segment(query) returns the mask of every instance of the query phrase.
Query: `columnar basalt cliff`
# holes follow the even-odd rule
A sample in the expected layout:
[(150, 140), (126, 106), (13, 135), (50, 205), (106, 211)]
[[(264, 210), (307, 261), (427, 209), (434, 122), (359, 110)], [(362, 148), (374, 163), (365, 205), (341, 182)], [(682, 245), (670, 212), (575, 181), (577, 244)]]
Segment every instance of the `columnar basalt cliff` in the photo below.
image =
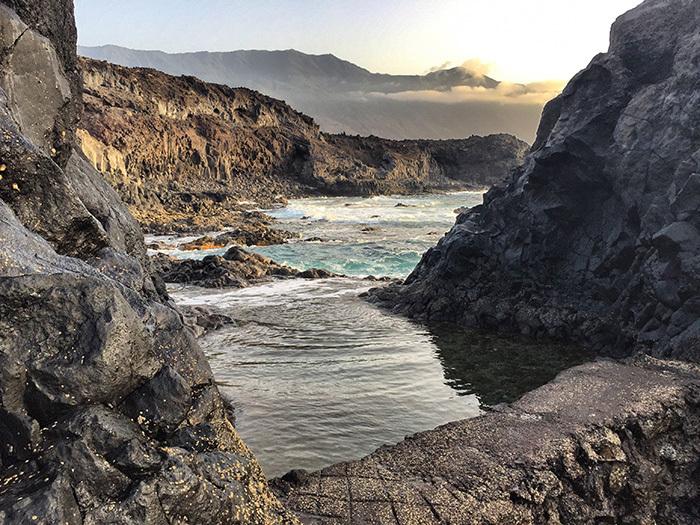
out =
[(528, 145), (506, 134), (449, 141), (393, 141), (370, 137), (335, 136), (322, 133), (312, 119), (275, 100), (248, 89), (236, 89), (207, 83), (191, 77), (174, 77), (149, 69), (131, 69), (82, 58), (80, 62), (85, 86), (84, 99), (86, 109), (79, 132), (82, 149), (96, 168), (106, 175), (139, 220), (149, 227), (189, 220), (205, 228), (234, 222), (238, 203), (245, 200), (266, 204), (285, 197), (314, 194), (343, 195), (365, 195), (488, 187), (504, 178), (523, 158)]
[(646, 351), (657, 355), (700, 360), (700, 101), (698, 85), (700, 78), (700, 3), (695, 0), (649, 0), (618, 19), (612, 28), (610, 51), (594, 58), (590, 65), (570, 82), (560, 97), (547, 104), (533, 151), (507, 185), (491, 189), (481, 205), (460, 215), (454, 229), (427, 253), (404, 285), (374, 292), (375, 299), (417, 318), (459, 321), (463, 324), (582, 340), (603, 351), (623, 352)]
[(268, 490), (263, 471), (239, 437), (229, 419), (229, 408), (220, 396), (205, 357), (167, 297), (160, 282), (149, 275), (141, 231), (109, 185), (74, 148), (74, 131), (80, 108), (80, 91), (75, 52), (76, 38), (71, 1), (4, 0), (0, 4), (0, 396), (0, 522), (9, 524), (260, 523), (295, 522)]

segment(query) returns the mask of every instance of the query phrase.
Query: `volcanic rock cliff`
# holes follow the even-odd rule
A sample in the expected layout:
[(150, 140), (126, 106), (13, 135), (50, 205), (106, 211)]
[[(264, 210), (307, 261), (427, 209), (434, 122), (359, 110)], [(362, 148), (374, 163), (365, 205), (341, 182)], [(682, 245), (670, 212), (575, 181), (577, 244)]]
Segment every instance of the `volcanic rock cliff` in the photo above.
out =
[(507, 185), (491, 189), (481, 205), (460, 215), (454, 228), (423, 259), (404, 285), (375, 292), (375, 299), (417, 318), (451, 320), (468, 325), (582, 340), (603, 351), (622, 353), (645, 351), (658, 355), (700, 360), (700, 89), (700, 3), (696, 0), (648, 0), (638, 8), (618, 18), (612, 29), (609, 53), (599, 55), (545, 108), (534, 149)]
[(0, 522), (56, 524), (276, 523), (296, 522), (268, 491), (264, 473), (231, 424), (228, 407), (219, 394), (206, 359), (161, 286), (149, 273), (141, 231), (115, 193), (74, 147), (74, 131), (80, 108), (80, 82), (75, 55), (76, 37), (71, 0), (4, 0), (0, 4), (0, 392)]
[(241, 200), (268, 204), (283, 197), (316, 194), (339, 195), (365, 195), (488, 187), (504, 178), (523, 158), (528, 145), (507, 134), (448, 141), (399, 141), (323, 134), (312, 119), (291, 109), (287, 104), (250, 90), (210, 84), (191, 77), (174, 77), (149, 69), (131, 69), (88, 59), (80, 59), (85, 88), (84, 95), (85, 111), (79, 132), (81, 147), (94, 166), (106, 176), (141, 222), (152, 228), (188, 218), (204, 228), (224, 225)]

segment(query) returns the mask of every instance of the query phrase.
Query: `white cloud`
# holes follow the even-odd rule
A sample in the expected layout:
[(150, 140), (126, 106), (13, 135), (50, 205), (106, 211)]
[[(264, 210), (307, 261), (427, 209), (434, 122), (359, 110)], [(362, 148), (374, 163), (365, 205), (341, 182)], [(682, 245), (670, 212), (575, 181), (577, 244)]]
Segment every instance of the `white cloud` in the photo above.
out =
[(395, 100), (410, 101), (423, 101), (450, 104), (472, 101), (497, 102), (508, 104), (543, 104), (555, 97), (560, 93), (566, 83), (560, 81), (544, 81), (524, 84), (501, 82), (494, 88), (460, 86), (444, 91), (410, 91), (398, 93), (386, 94), (372, 93), (372, 97), (384, 97)]

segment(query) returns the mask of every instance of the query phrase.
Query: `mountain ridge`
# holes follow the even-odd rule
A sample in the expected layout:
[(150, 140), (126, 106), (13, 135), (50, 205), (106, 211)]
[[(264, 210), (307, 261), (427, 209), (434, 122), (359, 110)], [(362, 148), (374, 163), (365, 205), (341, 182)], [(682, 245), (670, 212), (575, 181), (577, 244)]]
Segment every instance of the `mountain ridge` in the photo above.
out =
[[(324, 131), (381, 136), (393, 139), (447, 139), (504, 132), (513, 134), (529, 142), (533, 139), (544, 101), (521, 100), (511, 93), (500, 93), (505, 84), (462, 66), (430, 72), (423, 75), (396, 75), (376, 73), (331, 54), (311, 55), (295, 50), (241, 50), (226, 52), (203, 51), (184, 53), (170, 53), (154, 50), (135, 50), (119, 46), (107, 45), (95, 47), (79, 47), (79, 53), (88, 58), (106, 61), (127, 67), (148, 67), (176, 76), (184, 75), (193, 76), (205, 81), (236, 87), (246, 87), (285, 101), (297, 109), (315, 118)], [(459, 100), (445, 103), (434, 100), (434, 95), (453, 93)], [(529, 86), (514, 84), (526, 92)]]

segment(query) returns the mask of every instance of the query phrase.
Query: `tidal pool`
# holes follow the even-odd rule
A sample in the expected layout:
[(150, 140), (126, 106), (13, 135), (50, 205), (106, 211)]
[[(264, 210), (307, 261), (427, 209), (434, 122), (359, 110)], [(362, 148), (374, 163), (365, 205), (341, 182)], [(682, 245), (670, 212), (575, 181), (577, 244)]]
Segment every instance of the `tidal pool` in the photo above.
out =
[(383, 445), (398, 442), (407, 435), (459, 419), (474, 417), (498, 403), (508, 402), (554, 378), (559, 371), (591, 359), (589, 355), (578, 347), (469, 332), (447, 325), (427, 327), (377, 309), (357, 296), (377, 283), (350, 278), (314, 281), (302, 280), (278, 281), (242, 290), (208, 290), (192, 287), (171, 287), (171, 294), (182, 304), (215, 306), (235, 319), (237, 324), (207, 335), (202, 342), (222, 391), (235, 405), (238, 430), (259, 459), (269, 477), (276, 477), (296, 468), (314, 470), (339, 461), (357, 459)]

